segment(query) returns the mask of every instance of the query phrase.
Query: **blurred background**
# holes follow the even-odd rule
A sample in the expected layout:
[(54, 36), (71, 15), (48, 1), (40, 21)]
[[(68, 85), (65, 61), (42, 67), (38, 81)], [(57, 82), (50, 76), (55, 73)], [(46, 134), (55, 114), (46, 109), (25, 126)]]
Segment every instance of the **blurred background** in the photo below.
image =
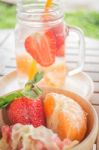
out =
[[(64, 17), (67, 24), (78, 26), (83, 29), (86, 36), (89, 37), (97, 39), (99, 39), (99, 0), (71, 0), (73, 1), (67, 0), (59, 0), (60, 3), (62, 8), (64, 11)], [(15, 6), (16, 1), (14, 0), (1, 0), (0, 3), (0, 29), (14, 28), (15, 27), (16, 19), (16, 4)]]

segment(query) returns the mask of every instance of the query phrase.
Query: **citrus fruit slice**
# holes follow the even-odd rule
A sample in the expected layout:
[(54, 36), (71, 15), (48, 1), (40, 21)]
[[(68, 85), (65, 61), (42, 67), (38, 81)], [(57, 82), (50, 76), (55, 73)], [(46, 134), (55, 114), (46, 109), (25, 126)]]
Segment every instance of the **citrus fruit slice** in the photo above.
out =
[(31, 80), (36, 73), (37, 71), (37, 65), (35, 61), (36, 60), (31, 59), (33, 58), (27, 54), (23, 54), (21, 55), (17, 55), (16, 58), (17, 68), (19, 73), (24, 75), (28, 76), (28, 79)]
[(58, 133), (59, 137), (63, 140), (63, 139), (68, 138), (71, 140), (76, 140), (81, 141), (85, 136), (87, 129), (87, 117), (85, 112), (82, 108), (77, 102), (70, 98), (65, 96), (66, 95), (54, 93), (49, 93), (45, 96), (44, 103), (44, 107), (46, 118), (47, 123), (47, 127), (53, 130), (54, 132)]

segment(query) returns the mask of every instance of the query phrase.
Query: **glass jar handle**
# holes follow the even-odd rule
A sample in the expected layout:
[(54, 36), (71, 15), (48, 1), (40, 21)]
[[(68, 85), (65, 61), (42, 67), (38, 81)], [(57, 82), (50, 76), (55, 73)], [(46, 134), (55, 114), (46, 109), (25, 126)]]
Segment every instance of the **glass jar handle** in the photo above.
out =
[(78, 53), (79, 57), (76, 68), (74, 69), (69, 71), (68, 74), (68, 75), (72, 76), (70, 75), (74, 75), (80, 72), (81, 71), (82, 71), (84, 65), (85, 57), (85, 42), (84, 35), (81, 29), (77, 27), (69, 26), (65, 27), (68, 29), (68, 32), (73, 31), (77, 33), (79, 37), (80, 42), (80, 46), (79, 49), (80, 47), (79, 51), (79, 55)]

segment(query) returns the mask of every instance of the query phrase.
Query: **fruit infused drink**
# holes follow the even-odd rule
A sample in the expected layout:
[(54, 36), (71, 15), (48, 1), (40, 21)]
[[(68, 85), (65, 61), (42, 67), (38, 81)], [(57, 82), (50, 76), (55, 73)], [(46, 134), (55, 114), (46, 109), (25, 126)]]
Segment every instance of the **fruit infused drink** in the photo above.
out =
[[(18, 23), (16, 27), (16, 35), (15, 33), (16, 41), (16, 61), (18, 73), (21, 78), (21, 79), (26, 80), (30, 79), (34, 76), (38, 69), (39, 70), (43, 70), (46, 72), (51, 72), (50, 67), (53, 68), (55, 68), (55, 66), (57, 58), (60, 58), (64, 56), (65, 46), (65, 28), (62, 19), (59, 19), (59, 12), (51, 10), (53, 9), (51, 8), (50, 8), (45, 11), (44, 8), (45, 5), (42, 2), (41, 7), (40, 9), (35, 3), (31, 6), (32, 8), (32, 10), (27, 10), (30, 9), (26, 4), (26, 8), (23, 8), (23, 10), (19, 10)], [(26, 11), (25, 17), (24, 15), (24, 11)], [(57, 65), (56, 65), (57, 68), (59, 66)], [(20, 17), (21, 14), (21, 19)], [(60, 64), (59, 67), (60, 69)], [(58, 16), (57, 14), (58, 12)]]
[[(31, 79), (35, 74), (37, 71), (42, 70), (46, 73), (41, 84), (49, 86), (60, 87), (64, 84), (65, 78), (68, 71), (67, 70), (65, 58), (65, 50), (66, 38), (68, 34), (68, 31), (69, 27), (66, 28), (66, 26), (64, 23), (63, 18), (63, 14), (58, 5), (53, 3), (53, 5), (50, 0), (49, 2), (48, 0), (46, 4), (42, 2), (36, 2), (36, 3), (31, 1), (27, 2), (23, 0), (18, 3), (17, 16), (17, 23), (15, 33), (16, 56), (16, 60), (17, 68), (19, 76), (24, 81)], [(82, 61), (79, 58), (80, 62)], [(78, 65), (80, 68), (81, 69), (80, 65)], [(79, 69), (75, 72), (79, 71)]]

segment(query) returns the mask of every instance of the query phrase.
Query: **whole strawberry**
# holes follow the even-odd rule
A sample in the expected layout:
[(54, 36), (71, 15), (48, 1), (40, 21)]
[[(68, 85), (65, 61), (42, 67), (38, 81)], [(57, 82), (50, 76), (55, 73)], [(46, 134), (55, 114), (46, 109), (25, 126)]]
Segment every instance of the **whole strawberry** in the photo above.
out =
[(45, 125), (45, 119), (43, 107), (42, 98), (41, 100), (42, 90), (35, 84), (38, 82), (42, 79), (43, 76), (42, 71), (41, 73), (37, 73), (34, 78), (34, 79), (26, 83), (26, 84), (23, 90), (18, 91), (10, 93), (11, 94), (1, 97), (0, 98), (0, 108), (2, 108), (6, 107), (8, 119), (9, 119), (10, 123), (14, 124), (17, 123), (21, 123), (25, 125), (26, 124), (31, 124), (35, 127), (37, 127), (41, 125)]
[(35, 99), (31, 99), (24, 97), (20, 97), (22, 98), (18, 98), (11, 103), (7, 108), (7, 114), (9, 119), (12, 124), (19, 123), (21, 123), (25, 125), (26, 124), (31, 124), (35, 127), (37, 127), (41, 125), (45, 125), (45, 121), (44, 116), (43, 106), (41, 98)]

